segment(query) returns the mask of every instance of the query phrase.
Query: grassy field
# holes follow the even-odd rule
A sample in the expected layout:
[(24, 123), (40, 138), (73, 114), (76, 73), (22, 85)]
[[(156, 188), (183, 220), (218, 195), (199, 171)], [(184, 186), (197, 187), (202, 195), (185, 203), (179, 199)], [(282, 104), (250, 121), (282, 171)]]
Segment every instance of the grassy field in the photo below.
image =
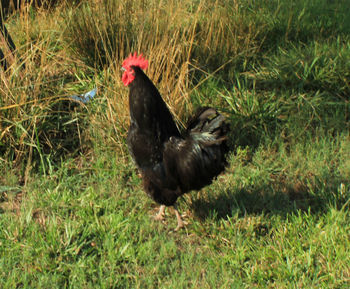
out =
[[(313, 0), (209, 1), (154, 1), (87, 0), (83, 1), (63, 1), (50, 8), (25, 7), (7, 17), (6, 25), (17, 46), (17, 60), (7, 72), (0, 71), (0, 288), (350, 288), (350, 144), (349, 124), (350, 66), (350, 26), (348, 1)], [(214, 105), (226, 114), (231, 126), (229, 164), (227, 169), (211, 186), (185, 196), (177, 202), (188, 224), (185, 229), (175, 233), (176, 220), (171, 209), (167, 211), (165, 224), (152, 219), (158, 208), (142, 190), (141, 181), (130, 159), (125, 142), (128, 125), (128, 89), (121, 84), (121, 61), (132, 51), (143, 52), (151, 63), (147, 73), (156, 84), (181, 127), (193, 110), (200, 105)], [(85, 105), (70, 100), (70, 95), (86, 92), (95, 87), (99, 90), (96, 98)]]

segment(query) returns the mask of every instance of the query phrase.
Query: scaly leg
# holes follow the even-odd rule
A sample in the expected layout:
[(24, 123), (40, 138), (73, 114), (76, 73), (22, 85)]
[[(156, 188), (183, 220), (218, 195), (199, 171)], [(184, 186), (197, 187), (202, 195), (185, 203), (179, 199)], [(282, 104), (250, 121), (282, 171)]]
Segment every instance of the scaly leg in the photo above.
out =
[(177, 219), (178, 224), (176, 228), (175, 227), (175, 231), (177, 231), (183, 227), (185, 226), (185, 224), (182, 219), (179, 213), (176, 205), (172, 206), (174, 207), (174, 211)]
[(165, 205), (161, 205), (158, 213), (154, 218), (156, 220), (160, 221), (164, 220), (165, 210)]

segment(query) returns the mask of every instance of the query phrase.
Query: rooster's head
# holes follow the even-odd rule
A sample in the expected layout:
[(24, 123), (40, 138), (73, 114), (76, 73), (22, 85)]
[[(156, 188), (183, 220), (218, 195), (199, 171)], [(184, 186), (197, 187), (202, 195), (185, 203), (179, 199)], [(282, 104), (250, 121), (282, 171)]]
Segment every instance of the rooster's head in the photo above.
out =
[(141, 53), (138, 57), (136, 52), (133, 54), (131, 54), (123, 61), (122, 68), (124, 71), (122, 78), (122, 80), (125, 86), (127, 86), (134, 80), (135, 76), (134, 69), (133, 71), (132, 66), (136, 66), (142, 69), (142, 70), (146, 70), (148, 66), (148, 62)]

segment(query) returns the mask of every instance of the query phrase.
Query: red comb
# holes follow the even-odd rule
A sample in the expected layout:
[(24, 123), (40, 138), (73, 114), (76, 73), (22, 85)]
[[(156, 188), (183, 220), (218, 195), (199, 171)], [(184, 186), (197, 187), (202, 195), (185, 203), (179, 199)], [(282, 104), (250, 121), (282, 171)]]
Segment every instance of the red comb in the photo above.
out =
[(142, 70), (146, 70), (148, 66), (148, 61), (143, 57), (142, 52), (138, 57), (136, 51), (134, 54), (130, 54), (123, 62), (122, 67), (126, 69), (130, 68), (130, 66), (137, 66), (141, 68)]

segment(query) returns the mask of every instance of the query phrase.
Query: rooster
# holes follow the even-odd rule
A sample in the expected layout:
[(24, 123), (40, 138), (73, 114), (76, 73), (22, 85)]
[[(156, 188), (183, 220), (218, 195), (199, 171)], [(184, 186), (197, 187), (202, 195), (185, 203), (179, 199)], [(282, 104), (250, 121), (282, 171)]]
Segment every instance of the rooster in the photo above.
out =
[(198, 190), (211, 183), (213, 179), (224, 170), (226, 162), (228, 126), (223, 115), (219, 114), (216, 109), (209, 107), (199, 108), (196, 114), (190, 119), (184, 132), (180, 132), (167, 106), (156, 87), (144, 72), (148, 66), (148, 61), (141, 55), (135, 53), (124, 60), (122, 66), (124, 72), (122, 76), (123, 84), (129, 88), (130, 125), (127, 138), (128, 147), (131, 155), (142, 176), (144, 191), (156, 202), (160, 204), (159, 213), (155, 216), (155, 220), (163, 220), (166, 206), (173, 206), (177, 221), (176, 231), (183, 227), (184, 223), (175, 204), (178, 197), (192, 190)]

